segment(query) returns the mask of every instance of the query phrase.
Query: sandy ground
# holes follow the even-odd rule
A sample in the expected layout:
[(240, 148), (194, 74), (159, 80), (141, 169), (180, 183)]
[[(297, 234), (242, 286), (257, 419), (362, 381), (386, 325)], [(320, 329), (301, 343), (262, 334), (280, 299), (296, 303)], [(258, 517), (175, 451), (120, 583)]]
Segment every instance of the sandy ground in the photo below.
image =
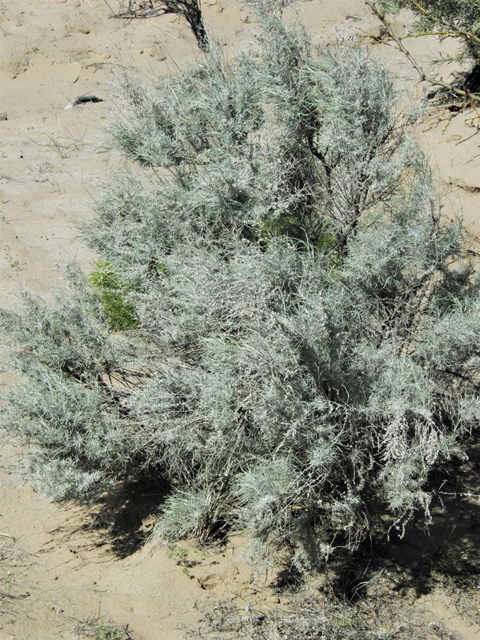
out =
[[(89, 271), (96, 257), (74, 239), (82, 223), (93, 216), (93, 204), (110, 172), (121, 161), (110, 148), (104, 128), (110, 117), (109, 84), (114, 65), (123, 65), (146, 75), (171, 73), (200, 55), (190, 30), (180, 19), (171, 16), (128, 23), (110, 18), (111, 11), (104, 0), (3, 0), (0, 4), (0, 307), (14, 307), (25, 290), (47, 297), (62, 284), (62, 267), (72, 261)], [(0, 640), (75, 638), (75, 624), (98, 615), (132, 627), (143, 640), (183, 639), (186, 629), (195, 625), (207, 600), (229, 596), (243, 603), (254, 597), (267, 604), (276, 599), (251, 574), (242, 559), (241, 539), (233, 538), (227, 548), (206, 556), (191, 548), (188, 555), (196, 564), (191, 569), (177, 565), (179, 555), (141, 543), (151, 528), (156, 501), (134, 493), (119, 496), (113, 508), (93, 513), (77, 508), (55, 506), (22, 481), (22, 450), (6, 442), (0, 452), (0, 592), (12, 597), (0, 597)], [(474, 135), (480, 122), (474, 109), (453, 117), (443, 110), (430, 115), (420, 129), (421, 140), (438, 172), (438, 188), (444, 193), (447, 213), (462, 211), (471, 234), (480, 236), (480, 135)], [(320, 45), (333, 39), (338, 30), (355, 30), (368, 41), (380, 34), (380, 26), (361, 0), (314, 0), (296, 3), (285, 12), (290, 16), (298, 13)], [(227, 50), (249, 38), (253, 20), (248, 6), (229, 0), (209, 0), (203, 3), (205, 23)], [(480, 637), (480, 629), (458, 615), (451, 602), (431, 594), (425, 600), (433, 619), (442, 618), (446, 626), (467, 640)], [(391, 45), (376, 45), (376, 49), (403, 83), (418, 93), (416, 74)], [(438, 42), (429, 39), (409, 43), (410, 50), (425, 66), (438, 50)], [(95, 95), (103, 101), (65, 108), (77, 95)], [(6, 371), (0, 374), (1, 394), (5, 393), (11, 381)], [(409, 16), (401, 14), (395, 25), (401, 31)]]

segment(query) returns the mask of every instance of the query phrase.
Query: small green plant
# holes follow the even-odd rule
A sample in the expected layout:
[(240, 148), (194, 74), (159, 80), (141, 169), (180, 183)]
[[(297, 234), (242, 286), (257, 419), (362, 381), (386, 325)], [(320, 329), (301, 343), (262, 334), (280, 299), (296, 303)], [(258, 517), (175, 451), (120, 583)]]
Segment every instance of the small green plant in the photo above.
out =
[(7, 575), (2, 581), (8, 595), (11, 595), (13, 588), (14, 583), (13, 580), (10, 575)]
[(78, 623), (75, 628), (75, 632), (79, 638), (88, 638), (94, 640), (133, 640), (132, 632), (129, 629), (129, 625), (122, 627), (110, 619), (110, 622), (100, 621), (100, 617), (96, 616), (85, 620)]
[(94, 269), (89, 277), (89, 281), (100, 295), (104, 309), (107, 315), (110, 328), (116, 330), (137, 328), (138, 322), (134, 305), (124, 298), (128, 292), (128, 288), (119, 275), (111, 266), (110, 262), (97, 262)]
[(5, 258), (11, 268), (16, 268), (18, 267), (20, 262), (19, 257), (17, 254), (14, 258), (10, 252), (11, 251), (6, 251), (5, 254)]
[[(179, 547), (175, 544), (169, 546), (169, 550), (168, 557), (171, 559), (176, 559), (176, 565), (182, 567), (182, 571), (185, 575), (189, 575), (189, 570), (197, 565), (201, 564), (201, 560), (192, 560), (189, 556), (189, 550), (185, 548)], [(193, 550), (193, 554), (197, 556), (200, 555), (201, 559), (203, 560), (211, 554), (207, 549), (202, 549), (201, 552)]]
[(352, 617), (351, 615), (343, 614), (340, 620), (340, 625), (346, 629), (348, 629), (352, 631), (356, 631), (361, 630), (363, 626), (361, 621), (357, 618)]
[(108, 626), (101, 622), (97, 627), (93, 629), (93, 640), (126, 640), (128, 636), (126, 634), (123, 630), (117, 627), (113, 626)]
[(168, 557), (171, 559), (176, 559), (176, 565), (183, 567), (183, 572), (188, 574), (188, 569), (194, 567), (194, 562), (189, 560), (189, 553), (188, 549), (179, 547), (176, 545), (173, 545), (169, 547)]
[(456, 524), (454, 524), (449, 531), (447, 530), (437, 548), (436, 553), (437, 556), (444, 554), (449, 544), (455, 540), (455, 536)]
[(57, 153), (62, 160), (67, 159), (71, 152), (79, 150), (80, 146), (78, 141), (74, 140), (69, 140), (65, 138), (66, 142), (62, 142), (58, 135), (48, 134), (49, 142), (45, 145)]

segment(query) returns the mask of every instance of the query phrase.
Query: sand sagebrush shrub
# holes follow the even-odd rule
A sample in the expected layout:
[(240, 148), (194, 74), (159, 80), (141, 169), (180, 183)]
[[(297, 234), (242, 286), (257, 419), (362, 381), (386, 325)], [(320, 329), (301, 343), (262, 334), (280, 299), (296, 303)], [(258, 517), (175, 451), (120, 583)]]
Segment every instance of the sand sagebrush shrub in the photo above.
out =
[(27, 295), (20, 313), (0, 309), (0, 324), (10, 346), (10, 358), (26, 381), (10, 394), (10, 409), (2, 416), (9, 433), (22, 436), (31, 447), (31, 466), (42, 488), (56, 499), (87, 499), (102, 492), (118, 477), (123, 474), (131, 457), (131, 437), (133, 426), (123, 419), (129, 411), (126, 384), (116, 385), (114, 381), (126, 381), (129, 361), (138, 359), (138, 353), (123, 340), (112, 340), (108, 335), (108, 318), (98, 297), (87, 289), (87, 280), (80, 272), (70, 272), (71, 288), (68, 296), (62, 295), (51, 305)]
[[(314, 567), (337, 546), (353, 548), (369, 533), (378, 516), (390, 512), (400, 526), (419, 508), (428, 513), (431, 496), (426, 483), (432, 467), (462, 451), (462, 435), (478, 426), (480, 408), (478, 398), (480, 303), (474, 269), (463, 259), (461, 222), (442, 218), (427, 162), (410, 133), (418, 110), (407, 110), (385, 67), (348, 40), (325, 52), (313, 52), (305, 32), (266, 18), (254, 45), (227, 63), (214, 48), (205, 61), (146, 87), (133, 77), (119, 76), (114, 140), (131, 165), (114, 180), (98, 207), (97, 219), (83, 232), (86, 240), (131, 287), (139, 328), (129, 339), (107, 332), (108, 318), (101, 322), (101, 298), (84, 283), (84, 302), (80, 292), (32, 315), (2, 313), (4, 327), (24, 327), (13, 332), (39, 406), (52, 405), (56, 416), (46, 421), (36, 406), (14, 400), (6, 425), (29, 437), (32, 432), (42, 459), (52, 465), (65, 495), (82, 497), (82, 484), (74, 474), (98, 473), (98, 483), (139, 470), (169, 479), (174, 487), (157, 527), (170, 542), (177, 536), (196, 535), (204, 540), (231, 526), (248, 530), (258, 547), (290, 549), (298, 569)], [(59, 389), (63, 385), (92, 405), (98, 419), (67, 423)], [(63, 329), (50, 336), (42, 318), (60, 314)], [(51, 377), (35, 375), (40, 365)], [(42, 482), (44, 467), (34, 462)], [(70, 355), (65, 369), (63, 351)]]

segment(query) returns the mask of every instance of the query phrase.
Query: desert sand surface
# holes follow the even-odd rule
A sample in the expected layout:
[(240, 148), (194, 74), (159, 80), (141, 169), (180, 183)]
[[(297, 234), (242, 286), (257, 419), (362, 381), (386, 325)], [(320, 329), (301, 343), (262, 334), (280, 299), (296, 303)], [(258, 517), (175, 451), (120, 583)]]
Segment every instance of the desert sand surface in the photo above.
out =
[[(29, 291), (48, 299), (63, 283), (62, 269), (73, 262), (89, 273), (96, 257), (76, 239), (82, 224), (94, 216), (94, 202), (120, 159), (112, 149), (105, 128), (111, 117), (110, 85), (113, 69), (124, 66), (146, 78), (168, 74), (202, 56), (188, 27), (179, 17), (165, 16), (148, 20), (124, 21), (110, 17), (118, 5), (100, 0), (2, 0), (0, 8), (0, 306), (12, 308), (20, 304), (22, 292)], [(194, 566), (184, 571), (176, 553), (147, 541), (161, 496), (145, 496), (134, 488), (115, 497), (109, 507), (96, 510), (57, 505), (37, 493), (25, 475), (23, 450), (10, 441), (0, 447), (0, 592), (15, 597), (0, 599), (0, 640), (39, 640), (79, 638), (74, 628), (83, 621), (98, 618), (131, 628), (143, 640), (177, 640), (197, 624), (204, 606), (216, 599), (229, 598), (243, 605), (253, 599), (263, 607), (279, 600), (267, 588), (269, 576), (256, 577), (243, 560), (242, 538), (233, 536), (226, 548), (213, 549), (206, 554), (186, 544)], [(419, 128), (419, 136), (434, 166), (448, 215), (462, 212), (475, 247), (475, 237), (480, 235), (480, 134), (480, 113), (473, 109), (454, 115), (440, 108), (429, 112)], [(288, 20), (298, 14), (318, 44), (327, 44), (342, 30), (354, 30), (365, 42), (374, 43), (380, 32), (380, 24), (361, 0), (313, 0), (294, 3), (284, 11)], [(233, 0), (206, 0), (202, 5), (206, 26), (228, 52), (248, 40), (255, 25), (251, 7)], [(456, 610), (449, 598), (431, 592), (422, 602), (433, 622), (438, 620), (464, 640), (480, 639), (480, 628)], [(416, 73), (392, 44), (375, 44), (375, 52), (383, 58), (402, 83), (418, 95), (422, 92)], [(409, 50), (427, 67), (440, 48), (435, 38), (409, 42)], [(0, 362), (0, 396), (4, 398), (13, 379)], [(93, 95), (102, 100), (66, 108), (77, 96)], [(401, 13), (394, 25), (400, 32), (411, 17)]]

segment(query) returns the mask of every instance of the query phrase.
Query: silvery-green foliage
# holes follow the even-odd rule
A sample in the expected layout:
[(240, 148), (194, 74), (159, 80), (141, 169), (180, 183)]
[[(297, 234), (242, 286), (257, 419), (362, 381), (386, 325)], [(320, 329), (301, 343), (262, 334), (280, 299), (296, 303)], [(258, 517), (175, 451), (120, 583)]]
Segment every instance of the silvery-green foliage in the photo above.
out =
[(196, 537), (201, 540), (209, 538), (211, 519), (211, 497), (207, 491), (209, 490), (196, 493), (176, 489), (172, 493), (165, 502), (164, 506), (162, 519), (156, 529), (156, 533), (161, 535), (164, 540), (168, 542), (174, 542), (182, 538), (192, 537)]
[(131, 446), (132, 424), (126, 424), (122, 416), (130, 413), (127, 390), (115, 386), (116, 378), (125, 379), (128, 363), (139, 355), (123, 340), (114, 344), (102, 322), (102, 312), (99, 301), (94, 294), (85, 294), (86, 280), (78, 273), (71, 273), (72, 289), (69, 296), (61, 296), (51, 305), (29, 296), (25, 296), (23, 314), (0, 309), (0, 324), (10, 346), (9, 358), (25, 380), (11, 393), (9, 407), (2, 416), (2, 422), (11, 433), (22, 436), (30, 446), (32, 467), (41, 487), (55, 499), (86, 498), (98, 495), (123, 473), (132, 457)]
[(255, 537), (268, 538), (268, 534), (271, 529), (279, 528), (280, 522), (285, 519), (285, 515), (281, 511), (285, 501), (285, 497), (293, 494), (298, 480), (295, 468), (286, 458), (275, 458), (267, 461), (263, 459), (258, 465), (250, 464), (248, 470), (237, 474), (232, 485), (232, 492), (241, 508), (240, 517), (245, 527), (251, 529)]
[[(229, 526), (247, 528), (260, 550), (288, 541), (298, 568), (314, 567), (338, 545), (353, 548), (371, 529), (377, 516), (388, 510), (400, 524), (431, 503), (426, 481), (433, 465), (461, 452), (461, 435), (478, 426), (478, 344), (480, 333), (478, 286), (471, 266), (463, 262), (461, 223), (444, 220), (432, 189), (428, 164), (410, 135), (415, 113), (400, 108), (401, 99), (384, 67), (354, 43), (342, 42), (327, 52), (314, 53), (304, 32), (267, 17), (253, 47), (228, 62), (214, 49), (203, 62), (147, 87), (128, 77), (119, 78), (118, 114), (112, 134), (131, 164), (114, 181), (98, 206), (98, 219), (83, 231), (86, 239), (128, 286), (128, 303), (134, 305), (139, 324), (130, 344), (107, 332), (100, 296), (88, 291), (62, 301), (59, 328), (53, 341), (41, 322), (54, 313), (48, 308), (8, 322), (24, 327), (17, 340), (27, 354), (25, 372), (41, 365), (55, 376), (55, 394), (50, 396), (48, 376), (42, 374), (35, 389), (39, 404), (56, 404), (56, 447), (49, 446), (49, 432), (32, 407), (22, 413), (23, 434), (34, 433), (43, 456), (36, 468), (48, 487), (57, 472), (68, 489), (63, 495), (80, 495), (81, 479), (69, 481), (77, 473), (99, 473), (99, 481), (142, 470), (169, 479), (175, 487), (157, 527), (168, 539), (195, 534), (204, 540)], [(70, 427), (63, 394), (74, 391), (82, 403), (83, 427)], [(69, 456), (63, 470), (62, 437)]]
[[(300, 197), (301, 221), (311, 241), (323, 235), (325, 218), (336, 238), (337, 250), (344, 251), (351, 236), (355, 235), (359, 217), (393, 193), (412, 170), (416, 173), (416, 166), (421, 160), (421, 153), (408, 137), (410, 127), (419, 114), (415, 107), (404, 113), (399, 107), (399, 96), (386, 68), (347, 41), (323, 53), (320, 58), (312, 58), (305, 35), (289, 33), (280, 23), (271, 24), (263, 44), (271, 54), (268, 59), (269, 91), (275, 103), (282, 161), (289, 171), (282, 182)], [(319, 218), (319, 210), (325, 214)]]

